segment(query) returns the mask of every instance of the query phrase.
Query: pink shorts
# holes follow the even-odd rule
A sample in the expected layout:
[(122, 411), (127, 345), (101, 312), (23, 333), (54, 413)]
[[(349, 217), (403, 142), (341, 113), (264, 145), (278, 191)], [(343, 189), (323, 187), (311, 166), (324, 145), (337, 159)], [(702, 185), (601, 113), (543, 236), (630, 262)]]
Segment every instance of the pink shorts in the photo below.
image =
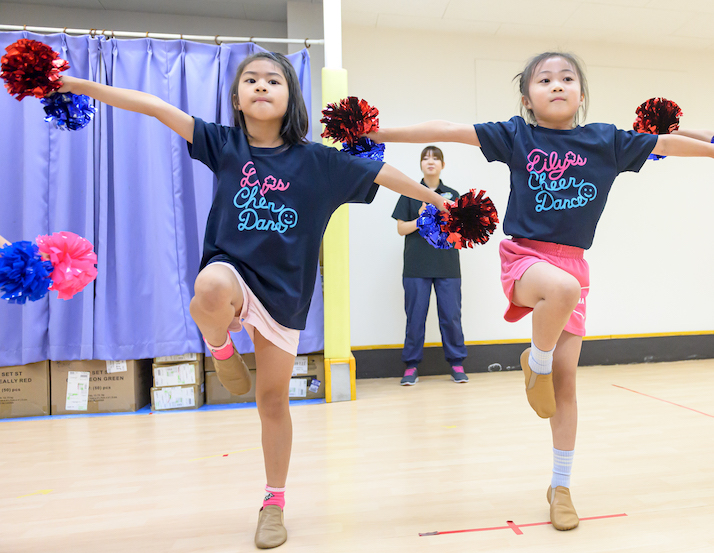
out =
[(515, 305), (512, 300), (516, 281), (520, 279), (528, 268), (539, 262), (546, 262), (567, 272), (577, 279), (581, 287), (581, 296), (577, 306), (569, 318), (564, 330), (578, 336), (585, 336), (586, 306), (586, 300), (589, 290), (589, 267), (583, 256), (583, 249), (571, 246), (519, 238), (502, 240), (499, 247), (501, 262), (501, 279), (504, 292), (510, 303), (504, 315), (505, 320), (512, 322), (518, 321), (533, 310), (532, 308)]
[(255, 328), (259, 331), (262, 336), (281, 349), (293, 355), (297, 355), (300, 331), (288, 328), (275, 321), (245, 282), (234, 266), (227, 262), (217, 261), (209, 265), (221, 265), (230, 269), (235, 276), (242, 291), (244, 300), (240, 315), (234, 318), (228, 329), (232, 332), (239, 332), (244, 326), (252, 342), (255, 343)]

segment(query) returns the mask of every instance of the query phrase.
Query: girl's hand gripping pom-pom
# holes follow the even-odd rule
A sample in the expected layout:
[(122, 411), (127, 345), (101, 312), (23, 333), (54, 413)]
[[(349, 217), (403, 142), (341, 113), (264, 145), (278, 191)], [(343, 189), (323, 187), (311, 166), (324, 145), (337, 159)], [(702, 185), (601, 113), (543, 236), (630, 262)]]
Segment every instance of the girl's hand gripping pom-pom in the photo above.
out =
[(350, 96), (335, 103), (328, 104), (322, 112), (323, 117), (320, 122), (325, 124), (325, 128), (321, 136), (325, 138), (329, 138), (336, 142), (340, 142), (354, 145), (362, 136), (379, 129), (378, 110), (368, 104), (365, 100), (361, 100), (354, 96)]
[[(683, 115), (682, 111), (675, 102), (659, 97), (649, 99), (638, 107), (636, 111), (637, 116), (633, 124), (633, 129), (638, 132), (642, 133), (657, 134), (669, 134), (674, 131), (679, 129), (679, 118)], [(654, 154), (649, 154), (648, 159), (658, 160), (667, 157)]]
[(97, 256), (91, 243), (85, 239), (71, 232), (58, 232), (48, 236), (38, 236), (37, 241), (40, 252), (48, 256), (54, 269), (51, 275), (52, 283), (50, 290), (57, 290), (60, 299), (69, 299), (84, 288), (97, 277)]
[(434, 206), (429, 203), (422, 211), (416, 222), (417, 228), (419, 233), (429, 244), (438, 249), (450, 249), (455, 246), (447, 240), (449, 234), (442, 229), (442, 225), (446, 218), (446, 214), (440, 211)]
[(55, 93), (50, 96), (41, 100), (46, 114), (45, 121), (54, 123), (56, 127), (62, 130), (78, 130), (83, 128), (90, 123), (96, 111), (95, 107), (90, 104), (90, 99), (84, 95), (78, 95), (71, 93)]
[(50, 262), (43, 259), (36, 245), (28, 241), (19, 241), (11, 244), (6, 244), (0, 248), (0, 292), (4, 293), (1, 297), (11, 303), (24, 304), (27, 300), (34, 301), (41, 299), (46, 295), (52, 283), (50, 276), (53, 268)]
[(460, 249), (464, 247), (472, 248), (474, 244), (485, 244), (496, 229), (496, 225), (499, 221), (496, 208), (490, 198), (484, 196), (485, 191), (481, 190), (477, 195), (473, 189), (460, 197), (454, 204), (447, 206), (449, 213), (442, 228), (448, 233), (448, 241), (454, 244), (455, 248)]
[(1, 71), (0, 75), (5, 81), (5, 86), (9, 93), (21, 100), (27, 96), (34, 96), (38, 98), (44, 98), (61, 87), (60, 77), (59, 73), (69, 68), (69, 63), (65, 60), (59, 58), (59, 54), (42, 42), (29, 39), (21, 39), (6, 47), (6, 54), (0, 59), (1, 65)]

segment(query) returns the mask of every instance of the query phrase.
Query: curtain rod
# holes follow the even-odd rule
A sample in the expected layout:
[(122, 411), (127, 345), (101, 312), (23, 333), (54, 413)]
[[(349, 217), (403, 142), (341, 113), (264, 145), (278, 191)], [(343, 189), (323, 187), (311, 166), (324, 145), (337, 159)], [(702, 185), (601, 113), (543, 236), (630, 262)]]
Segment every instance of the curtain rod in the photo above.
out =
[(324, 45), (324, 39), (301, 39), (250, 37), (234, 37), (217, 35), (213, 36), (181, 34), (127, 31), (118, 31), (103, 29), (78, 29), (45, 27), (22, 25), (10, 25), (0, 24), (0, 30), (11, 31), (20, 31), (24, 30), (37, 33), (60, 33), (80, 35), (89, 35), (93, 36), (102, 35), (109, 38), (152, 38), (170, 40), (188, 40), (202, 42), (214, 42), (218, 44), (225, 42), (241, 43), (242, 42), (292, 44), (303, 44), (307, 47), (314, 44)]

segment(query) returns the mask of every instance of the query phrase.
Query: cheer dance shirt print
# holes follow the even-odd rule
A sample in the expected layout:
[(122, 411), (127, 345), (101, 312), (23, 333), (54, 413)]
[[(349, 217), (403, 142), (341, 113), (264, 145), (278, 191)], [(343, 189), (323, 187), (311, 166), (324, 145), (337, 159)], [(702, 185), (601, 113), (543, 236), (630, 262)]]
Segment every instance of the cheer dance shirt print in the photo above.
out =
[(262, 182), (257, 175), (253, 161), (247, 161), (242, 168), (243, 177), (240, 182), (240, 188), (233, 198), (233, 204), (239, 210), (237, 230), (242, 231), (254, 230), (261, 231), (271, 231), (283, 234), (289, 229), (296, 227), (298, 223), (298, 215), (296, 210), (274, 201), (267, 201), (264, 194), (270, 190), (277, 191), (286, 191), (291, 184), (271, 175), (266, 176)]
[(526, 170), (529, 174), (528, 183), (529, 188), (535, 192), (535, 211), (539, 213), (543, 212), (576, 209), (583, 207), (596, 198), (598, 191), (594, 184), (567, 173), (572, 173), (571, 168), (584, 167), (588, 159), (569, 150), (562, 159), (557, 152), (547, 152), (541, 149), (535, 148), (527, 155)]

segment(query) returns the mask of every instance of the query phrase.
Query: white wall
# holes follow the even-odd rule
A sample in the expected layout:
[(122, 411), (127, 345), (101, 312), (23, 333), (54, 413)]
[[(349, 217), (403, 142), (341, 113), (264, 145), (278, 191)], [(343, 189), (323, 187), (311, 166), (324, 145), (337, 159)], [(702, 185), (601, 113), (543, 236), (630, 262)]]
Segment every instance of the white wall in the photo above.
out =
[[(380, 109), (380, 124), (388, 128), (437, 118), (467, 123), (505, 120), (516, 114), (519, 99), (512, 79), (531, 55), (552, 49), (572, 51), (584, 59), (592, 97), (588, 122), (608, 122), (631, 130), (637, 106), (652, 96), (664, 96), (676, 101), (684, 110), (683, 127), (714, 129), (710, 98), (714, 83), (714, 59), (697, 51), (661, 51), (654, 48), (553, 40), (523, 41), (465, 35), (362, 27), (344, 25), (344, 66), (349, 71), (350, 94), (362, 97)], [(714, 293), (707, 279), (714, 269), (714, 257), (708, 243), (714, 229), (710, 206), (714, 200), (714, 159), (679, 159), (648, 161), (640, 174), (626, 173), (617, 179), (591, 249), (585, 255), (591, 266), (591, 292), (588, 299), (588, 334), (593, 336), (713, 330)], [(383, 188), (371, 206), (350, 206), (351, 315), (353, 346), (402, 345), (405, 325), (401, 279), (403, 243), (391, 214), (398, 196)], [(502, 317), (506, 304), (499, 281), (498, 243), (504, 236), (499, 230), (486, 245), (462, 252), (463, 322), (466, 341), (519, 339), (530, 338), (530, 316), (516, 324), (506, 323)], [(503, 164), (487, 163), (478, 148), (454, 144), (440, 144), (445, 153), (444, 182), (463, 193), (473, 187), (485, 188), (503, 217), (508, 196), (508, 171)], [(423, 145), (388, 144), (385, 160), (419, 181), (419, 154)], [(428, 342), (441, 342), (433, 298), (425, 336)]]
[[(303, 2), (287, 2), (287, 36), (292, 39), (323, 38), (323, 5)], [(320, 45), (310, 46), (309, 51), (311, 66), (312, 100), (310, 108), (311, 114), (311, 126), (312, 132), (311, 141), (322, 142), (320, 135), (322, 131), (320, 120), (321, 116), (322, 102), (321, 71), (324, 65), (324, 47)], [(304, 45), (291, 44), (288, 48), (289, 53), (297, 52), (303, 49)]]

